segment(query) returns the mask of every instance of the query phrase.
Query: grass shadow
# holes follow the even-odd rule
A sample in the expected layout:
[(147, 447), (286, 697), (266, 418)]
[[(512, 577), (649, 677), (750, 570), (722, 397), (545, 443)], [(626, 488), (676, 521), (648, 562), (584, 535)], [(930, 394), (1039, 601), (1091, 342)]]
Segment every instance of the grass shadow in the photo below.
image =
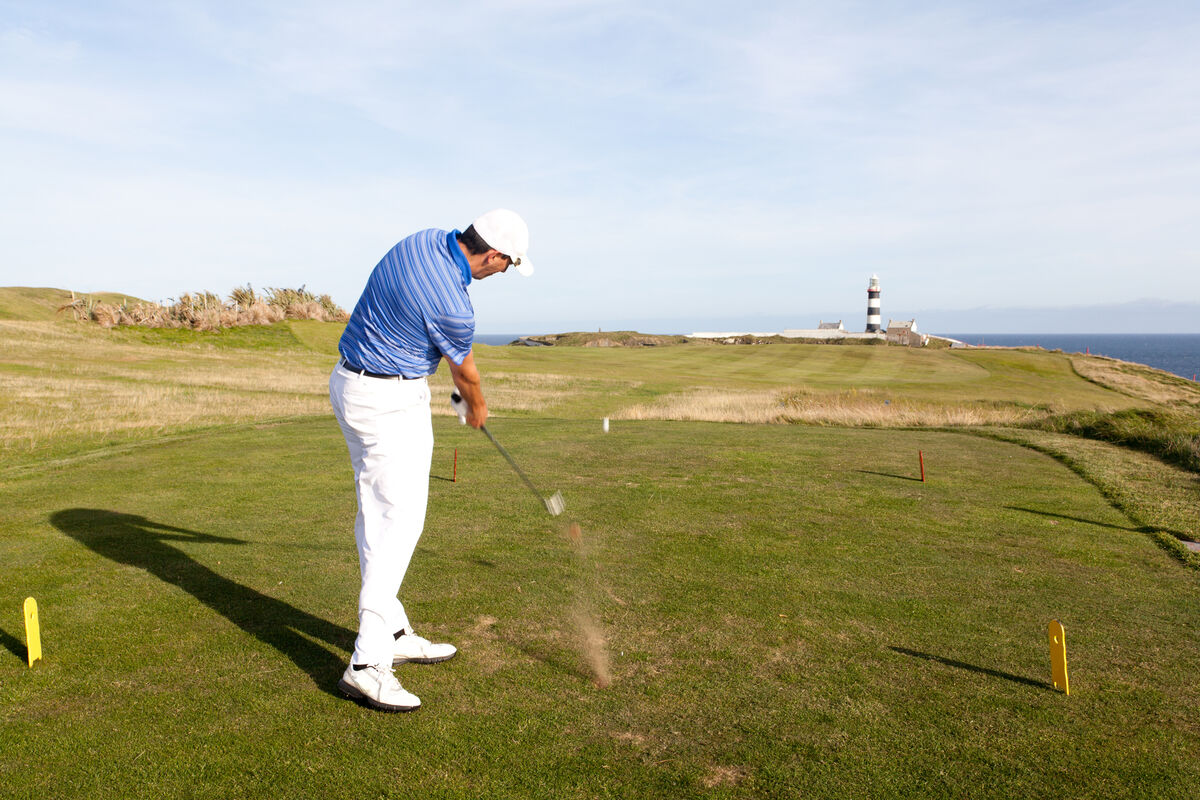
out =
[(28, 662), (28, 651), (26, 643), (2, 629), (0, 629), (0, 646), (2, 646), (24, 662)]
[(872, 470), (858, 469), (857, 472), (893, 478), (918, 482), (923, 482), (920, 478), (904, 475), (874, 471)]
[(432, 475), (431, 473), (430, 477), (431, 479), (438, 480), (446, 482), (456, 483), (456, 480), (437, 475)]
[(896, 653), (924, 660), (936, 662), (944, 665), (1010, 681), (1031, 687), (1055, 691), (1053, 685), (1047, 682), (1032, 679), (993, 669), (979, 666), (901, 647), (892, 646), (888, 648)]
[[(236, 546), (247, 544), (241, 540), (202, 533), (151, 521), (142, 516), (99, 509), (73, 508), (52, 513), (49, 520), (56, 528), (98, 554), (118, 563), (140, 568), (164, 581), (180, 588), (251, 635), (288, 657), (324, 691), (339, 696), (336, 683), (349, 657), (355, 636), (354, 632), (226, 578), (172, 546), (171, 542), (214, 543)], [(305, 636), (319, 640), (347, 653), (344, 657), (336, 655)]]
[(1144, 533), (1150, 530), (1144, 527), (1129, 527), (1108, 523), (1052, 512), (1044, 511), (1025, 507), (1011, 506), (1005, 508), (1037, 515), (1102, 527), (1130, 532)]
[(1117, 530), (1138, 533), (1153, 534), (1157, 532), (1168, 534), (1181, 541), (1188, 541), (1190, 537), (1180, 532), (1160, 527), (1151, 526), (1129, 527), (1078, 517), (1023, 507), (1013, 506), (1004, 506), (1009, 509), (1049, 517)]

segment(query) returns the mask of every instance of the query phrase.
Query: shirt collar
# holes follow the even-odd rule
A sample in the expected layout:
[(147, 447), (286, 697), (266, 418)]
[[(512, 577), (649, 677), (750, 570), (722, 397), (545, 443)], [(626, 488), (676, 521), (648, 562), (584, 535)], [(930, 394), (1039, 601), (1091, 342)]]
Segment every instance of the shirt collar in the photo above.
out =
[(447, 247), (451, 255), (458, 266), (461, 272), (465, 286), (471, 284), (472, 278), (469, 264), (461, 249), (458, 245), (457, 238), (460, 233), (457, 229), (448, 233), (446, 239)]

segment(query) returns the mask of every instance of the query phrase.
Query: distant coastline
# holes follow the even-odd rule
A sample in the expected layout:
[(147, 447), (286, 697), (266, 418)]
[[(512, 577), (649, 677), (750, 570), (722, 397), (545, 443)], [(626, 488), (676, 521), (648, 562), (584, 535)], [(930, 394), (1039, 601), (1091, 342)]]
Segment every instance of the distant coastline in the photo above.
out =
[[(1015, 346), (1034, 346), (1049, 350), (1059, 349), (1065, 352), (1089, 353), (1144, 364), (1189, 379), (1200, 376), (1200, 334), (1041, 334), (938, 333), (971, 345)], [(506, 345), (523, 336), (535, 334), (481, 334), (476, 336), (476, 343), (497, 346)]]

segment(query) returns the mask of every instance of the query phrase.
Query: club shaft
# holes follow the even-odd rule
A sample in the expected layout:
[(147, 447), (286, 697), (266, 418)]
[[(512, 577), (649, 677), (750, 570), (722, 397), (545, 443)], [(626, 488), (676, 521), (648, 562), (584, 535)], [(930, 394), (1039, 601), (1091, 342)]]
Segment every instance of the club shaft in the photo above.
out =
[(540, 499), (542, 499), (541, 495), (534, 485), (505, 449), (488, 430), (485, 426), (481, 426), (481, 430), (486, 434), (488, 438), (513, 468), (532, 492)]

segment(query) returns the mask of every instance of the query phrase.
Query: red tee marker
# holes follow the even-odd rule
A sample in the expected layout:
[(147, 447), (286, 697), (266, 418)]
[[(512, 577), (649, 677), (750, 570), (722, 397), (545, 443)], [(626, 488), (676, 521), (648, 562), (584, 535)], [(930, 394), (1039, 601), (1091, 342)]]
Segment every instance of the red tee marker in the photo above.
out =
[(923, 461), (923, 452), (919, 450), (919, 457), (921, 477), (921, 481), (925, 483), (925, 473)]
[(456, 482), (457, 478), (457, 450), (455, 447), (454, 451), (453, 470), (453, 475), (452, 482)]

